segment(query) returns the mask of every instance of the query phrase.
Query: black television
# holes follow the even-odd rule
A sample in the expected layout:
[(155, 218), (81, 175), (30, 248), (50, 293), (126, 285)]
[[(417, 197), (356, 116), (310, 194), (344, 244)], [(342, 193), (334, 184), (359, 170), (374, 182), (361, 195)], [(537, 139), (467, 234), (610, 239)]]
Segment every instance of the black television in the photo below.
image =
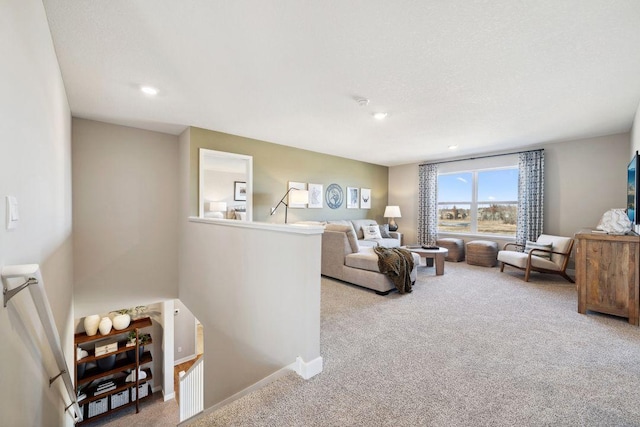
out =
[(639, 195), (637, 190), (639, 177), (637, 171), (640, 166), (640, 157), (637, 150), (628, 166), (627, 173), (627, 214), (632, 224), (640, 224), (640, 219), (636, 214), (636, 209), (639, 204)]

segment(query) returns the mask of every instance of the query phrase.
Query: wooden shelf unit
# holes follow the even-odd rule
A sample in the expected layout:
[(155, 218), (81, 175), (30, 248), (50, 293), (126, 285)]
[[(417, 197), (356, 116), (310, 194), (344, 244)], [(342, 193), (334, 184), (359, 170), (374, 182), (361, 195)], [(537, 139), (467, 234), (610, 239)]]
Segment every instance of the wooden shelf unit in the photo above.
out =
[(576, 282), (578, 293), (578, 312), (584, 314), (589, 310), (627, 318), (630, 324), (638, 326), (640, 306), (639, 286), (640, 236), (632, 232), (626, 235), (612, 235), (595, 232), (591, 230), (582, 230), (575, 235), (577, 243), (576, 250)]
[[(74, 341), (76, 349), (84, 345), (84, 348), (90, 355), (75, 361), (75, 380), (76, 394), (81, 387), (86, 397), (78, 403), (84, 408), (91, 403), (106, 397), (108, 411), (87, 418), (88, 410), (84, 411), (84, 420), (80, 425), (85, 422), (93, 421), (106, 415), (135, 405), (137, 414), (139, 410), (139, 403), (152, 395), (149, 382), (152, 378), (152, 372), (150, 368), (141, 369), (147, 374), (146, 378), (132, 382), (125, 381), (129, 371), (136, 372), (141, 366), (153, 362), (151, 352), (145, 351), (140, 355), (140, 345), (126, 347), (127, 340), (126, 335), (133, 330), (139, 335), (141, 329), (153, 326), (149, 317), (139, 319), (133, 320), (127, 328), (120, 330), (113, 330), (107, 335), (98, 334), (93, 336), (88, 336), (84, 332), (75, 334)], [(95, 343), (99, 341), (109, 341), (109, 337), (118, 341), (118, 350), (95, 357)], [(116, 388), (94, 396), (97, 385), (91, 385), (90, 383), (101, 379), (114, 381)], [(112, 409), (112, 396), (128, 389), (129, 401)], [(112, 369), (102, 370), (97, 365), (98, 360), (116, 355), (115, 364)], [(78, 365), (96, 362), (96, 367), (86, 368), (82, 378), (78, 378)], [(136, 391), (136, 398), (132, 400), (131, 389), (139, 390), (142, 385), (147, 386), (147, 395), (140, 398), (140, 393)], [(134, 351), (136, 356), (134, 361), (129, 360), (125, 353), (129, 351)], [(144, 346), (150, 345), (153, 341), (149, 341)], [(89, 344), (94, 344), (91, 348)]]

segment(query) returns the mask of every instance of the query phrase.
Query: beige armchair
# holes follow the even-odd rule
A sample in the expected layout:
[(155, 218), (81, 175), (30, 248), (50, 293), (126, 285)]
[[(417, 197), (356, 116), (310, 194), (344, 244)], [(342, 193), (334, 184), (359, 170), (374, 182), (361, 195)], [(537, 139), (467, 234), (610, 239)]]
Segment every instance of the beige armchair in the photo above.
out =
[[(550, 273), (560, 275), (570, 282), (575, 283), (573, 279), (565, 273), (574, 242), (572, 238), (541, 234), (534, 244), (529, 243), (526, 247), (522, 245), (514, 243), (507, 243), (502, 250), (498, 252), (497, 260), (502, 263), (500, 271), (503, 272), (505, 264), (525, 271), (525, 281), (529, 280), (530, 272), (535, 271), (543, 273)], [(524, 252), (518, 251), (517, 248), (524, 248)], [(511, 246), (515, 250), (508, 250)]]

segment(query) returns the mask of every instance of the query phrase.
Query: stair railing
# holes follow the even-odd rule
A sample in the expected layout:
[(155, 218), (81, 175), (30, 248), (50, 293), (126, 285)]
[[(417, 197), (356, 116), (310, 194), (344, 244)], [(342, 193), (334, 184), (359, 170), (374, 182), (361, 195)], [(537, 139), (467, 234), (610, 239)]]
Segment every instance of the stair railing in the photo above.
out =
[(203, 411), (204, 407), (204, 362), (203, 357), (199, 357), (198, 359), (185, 374), (184, 371), (180, 371), (179, 386), (179, 401), (180, 423), (194, 416)]
[[(60, 372), (53, 377), (48, 378), (50, 387), (57, 378), (62, 377), (70, 402), (65, 408), (65, 412), (72, 407), (75, 413), (71, 413), (76, 423), (82, 421), (83, 417), (76, 396), (71, 377), (66, 364), (60, 338), (44, 287), (43, 281), (38, 264), (4, 266), (0, 273), (3, 285), (4, 307), (6, 308), (10, 299), (24, 289), (28, 287), (58, 368)], [(13, 289), (9, 289), (11, 280), (24, 279), (23, 283)]]

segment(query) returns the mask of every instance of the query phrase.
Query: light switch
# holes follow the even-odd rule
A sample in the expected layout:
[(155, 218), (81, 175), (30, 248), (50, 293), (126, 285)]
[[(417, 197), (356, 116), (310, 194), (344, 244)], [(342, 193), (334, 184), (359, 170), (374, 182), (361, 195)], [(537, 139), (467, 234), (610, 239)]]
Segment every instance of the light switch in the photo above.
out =
[(6, 224), (7, 230), (11, 230), (16, 228), (19, 220), (19, 215), (18, 204), (17, 199), (13, 196), (6, 196)]

